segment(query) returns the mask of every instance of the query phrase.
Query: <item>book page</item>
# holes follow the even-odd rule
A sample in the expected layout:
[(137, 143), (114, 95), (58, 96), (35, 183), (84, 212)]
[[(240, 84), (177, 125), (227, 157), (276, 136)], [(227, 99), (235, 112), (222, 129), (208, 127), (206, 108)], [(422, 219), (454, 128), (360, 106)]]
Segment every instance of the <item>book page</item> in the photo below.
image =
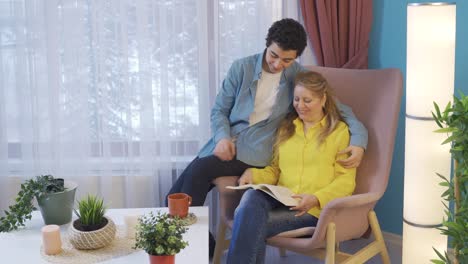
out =
[(227, 189), (242, 190), (250, 188), (257, 189), (258, 187), (257, 185), (251, 184), (244, 184), (246, 185), (234, 186), (226, 186)]
[(287, 206), (296, 206), (298, 203), (298, 201), (290, 196), (294, 194), (294, 193), (286, 187), (274, 185), (265, 184), (261, 184), (263, 188), (268, 188), (270, 192), (271, 192), (273, 197), (282, 203)]
[(285, 187), (275, 185), (265, 184), (257, 184), (259, 185), (251, 184), (245, 184), (247, 185), (235, 186), (228, 186), (225, 188), (232, 189), (242, 190), (246, 189), (251, 188), (263, 191), (280, 202), (287, 206), (296, 206), (298, 203), (298, 201), (290, 196), (294, 194), (294, 193), (287, 188)]

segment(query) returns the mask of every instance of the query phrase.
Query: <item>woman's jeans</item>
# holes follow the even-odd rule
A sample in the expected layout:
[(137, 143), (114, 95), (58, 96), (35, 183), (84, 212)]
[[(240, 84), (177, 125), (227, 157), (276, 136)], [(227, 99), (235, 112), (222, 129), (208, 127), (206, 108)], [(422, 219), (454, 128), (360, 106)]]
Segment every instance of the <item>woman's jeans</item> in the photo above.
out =
[(261, 191), (249, 189), (244, 194), (238, 207), (235, 212), (232, 235), (227, 260), (227, 264), (235, 264), (264, 263), (265, 259), (266, 239), (282, 232), (309, 226), (316, 226), (318, 219), (307, 213), (299, 217), (294, 216), (299, 212), (289, 210), (289, 207), (285, 206), (273, 198)]

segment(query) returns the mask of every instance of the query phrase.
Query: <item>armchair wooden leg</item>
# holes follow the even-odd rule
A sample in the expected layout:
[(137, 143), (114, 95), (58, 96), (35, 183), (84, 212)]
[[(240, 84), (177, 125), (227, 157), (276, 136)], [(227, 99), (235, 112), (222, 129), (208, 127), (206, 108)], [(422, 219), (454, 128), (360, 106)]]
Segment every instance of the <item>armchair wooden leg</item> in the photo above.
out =
[(221, 258), (225, 249), (227, 249), (229, 244), (226, 240), (226, 233), (227, 227), (225, 223), (221, 220), (219, 223), (218, 228), (216, 239), (216, 243), (215, 250), (212, 263), (215, 264), (220, 264), (221, 262)]
[(370, 211), (368, 217), (369, 217), (369, 221), (372, 231), (373, 234), (375, 238), (378, 243), (383, 264), (390, 264), (390, 259), (386, 246), (376, 215), (374, 211), (372, 211), (374, 210)]
[(326, 253), (325, 264), (334, 264), (335, 262), (335, 245), (336, 247), (335, 239), (336, 225), (332, 222), (330, 223), (329, 223), (327, 227), (326, 240)]

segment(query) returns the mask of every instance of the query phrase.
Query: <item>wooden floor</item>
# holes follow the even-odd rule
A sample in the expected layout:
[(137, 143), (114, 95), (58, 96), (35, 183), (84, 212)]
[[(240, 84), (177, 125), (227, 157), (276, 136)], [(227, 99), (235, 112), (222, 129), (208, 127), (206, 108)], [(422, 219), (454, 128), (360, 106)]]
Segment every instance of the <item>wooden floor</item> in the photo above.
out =
[[(284, 257), (279, 256), (279, 251), (275, 248), (268, 246), (265, 264), (320, 264), (324, 262), (316, 259), (315, 259), (302, 255), (287, 251), (286, 256)], [(353, 253), (357, 251), (369, 243), (371, 240), (361, 239), (359, 240), (348, 241), (340, 245), (341, 250), (348, 253)], [(392, 244), (387, 242), (387, 249), (388, 249), (392, 264), (401, 264), (402, 260), (402, 253), (401, 246)], [(378, 264), (382, 263), (380, 256), (379, 255), (366, 262), (366, 264)], [(222, 263), (225, 263), (226, 253), (225, 253), (222, 259)]]

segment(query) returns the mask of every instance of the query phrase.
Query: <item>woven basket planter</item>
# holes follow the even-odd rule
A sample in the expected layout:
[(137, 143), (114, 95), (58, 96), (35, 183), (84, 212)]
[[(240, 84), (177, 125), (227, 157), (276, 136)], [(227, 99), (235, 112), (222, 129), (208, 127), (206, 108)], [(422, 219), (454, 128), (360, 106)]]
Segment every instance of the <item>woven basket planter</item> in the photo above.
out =
[(72, 245), (77, 249), (96, 249), (101, 248), (108, 245), (114, 240), (116, 233), (116, 227), (113, 221), (109, 217), (104, 217), (109, 221), (106, 225), (100, 229), (93, 231), (86, 231), (88, 232), (78, 230), (75, 228), (73, 222), (70, 226), (69, 231), (69, 240)]

